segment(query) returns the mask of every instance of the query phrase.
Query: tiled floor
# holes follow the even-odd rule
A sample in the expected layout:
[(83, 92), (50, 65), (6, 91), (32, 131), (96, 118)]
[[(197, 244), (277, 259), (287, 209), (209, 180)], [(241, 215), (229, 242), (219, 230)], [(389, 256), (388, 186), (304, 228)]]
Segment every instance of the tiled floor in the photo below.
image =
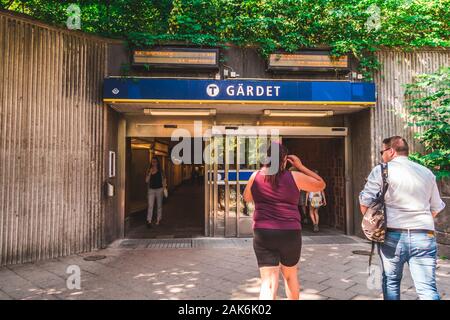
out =
[[(153, 225), (149, 230), (145, 223), (147, 214), (146, 210), (134, 213), (127, 220), (126, 237), (135, 239), (162, 238), (190, 238), (204, 235), (204, 197), (203, 186), (198, 184), (192, 184), (188, 182), (179, 186), (169, 197), (163, 204), (163, 216), (160, 226)], [(154, 213), (154, 221), (156, 218), (156, 207)]]
[[(259, 275), (250, 239), (204, 239), (193, 240), (189, 239), (180, 247), (175, 240), (170, 246), (168, 240), (163, 248), (152, 245), (153, 239), (119, 241), (104, 250), (42, 262), (0, 268), (0, 299), (212, 299), (216, 300), (239, 299), (257, 299), (259, 292)], [(330, 245), (331, 236), (306, 237), (302, 252), (299, 276), (302, 288), (301, 299), (381, 299), (380, 290), (376, 288), (379, 277), (368, 285), (367, 270), (367, 256), (353, 254), (355, 250), (369, 250), (369, 244), (359, 238), (335, 236), (335, 243)], [(438, 287), (443, 299), (450, 299), (450, 265), (448, 261), (439, 260), (437, 272)], [(81, 271), (81, 289), (69, 289), (66, 283), (70, 274), (66, 273), (69, 266), (78, 266)], [(405, 271), (402, 286), (402, 299), (417, 299), (409, 272)], [(104, 255), (105, 259), (94, 261), (87, 261), (83, 259), (93, 255)], [(283, 283), (280, 282), (279, 295), (281, 299), (285, 298)], [(378, 256), (373, 260), (378, 264)]]

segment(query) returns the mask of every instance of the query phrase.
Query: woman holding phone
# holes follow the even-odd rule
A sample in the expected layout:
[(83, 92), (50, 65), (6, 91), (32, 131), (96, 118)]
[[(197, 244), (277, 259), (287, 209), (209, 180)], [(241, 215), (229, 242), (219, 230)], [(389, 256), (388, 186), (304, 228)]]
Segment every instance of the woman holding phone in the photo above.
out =
[(151, 227), (153, 215), (153, 211), (155, 199), (157, 204), (157, 219), (155, 224), (158, 225), (160, 224), (162, 217), (162, 206), (164, 194), (164, 189), (166, 186), (166, 181), (165, 176), (161, 168), (160, 161), (156, 156), (151, 159), (151, 164), (146, 176), (145, 180), (148, 185), (148, 198), (147, 221), (147, 227)]
[[(253, 173), (249, 180), (243, 195), (245, 201), (255, 203), (255, 207), (253, 227), (254, 233), (253, 245), (261, 277), (260, 299), (276, 299), (277, 294), (280, 270), (284, 278), (287, 298), (294, 300), (299, 299), (298, 262), (300, 258), (302, 242), (301, 235), (301, 224), (298, 206), (301, 189), (309, 192), (322, 191), (325, 187), (325, 182), (320, 176), (304, 166), (297, 156), (288, 154), (288, 149), (279, 143), (273, 141), (268, 151), (269, 157), (278, 159), (278, 168), (273, 173), (266, 164), (259, 170)], [(291, 171), (285, 169), (288, 162), (299, 171)]]

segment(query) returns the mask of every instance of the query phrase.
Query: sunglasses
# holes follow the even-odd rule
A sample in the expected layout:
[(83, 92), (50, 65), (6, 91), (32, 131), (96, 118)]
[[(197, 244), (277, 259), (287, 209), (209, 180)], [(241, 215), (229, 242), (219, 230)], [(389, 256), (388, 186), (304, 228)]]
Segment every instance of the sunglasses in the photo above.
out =
[(380, 155), (383, 156), (384, 152), (392, 148), (386, 148), (388, 149), (383, 149), (385, 150), (380, 151)]

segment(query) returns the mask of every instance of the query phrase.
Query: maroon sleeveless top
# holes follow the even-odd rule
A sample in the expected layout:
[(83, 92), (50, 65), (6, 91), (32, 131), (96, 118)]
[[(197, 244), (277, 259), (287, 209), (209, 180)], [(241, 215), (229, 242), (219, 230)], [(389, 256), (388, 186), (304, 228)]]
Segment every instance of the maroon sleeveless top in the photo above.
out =
[(253, 219), (253, 229), (270, 229), (297, 230), (301, 230), (300, 215), (298, 207), (300, 193), (291, 172), (285, 169), (278, 177), (278, 186), (273, 187), (269, 181), (264, 182), (264, 174), (260, 171), (257, 172), (251, 190), (252, 195), (255, 205), (255, 209)]

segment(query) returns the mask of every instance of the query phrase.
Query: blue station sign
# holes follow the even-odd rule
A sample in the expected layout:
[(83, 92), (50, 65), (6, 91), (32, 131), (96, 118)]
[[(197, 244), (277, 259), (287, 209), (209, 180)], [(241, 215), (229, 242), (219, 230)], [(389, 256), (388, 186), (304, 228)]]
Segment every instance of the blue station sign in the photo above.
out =
[[(228, 182), (235, 183), (238, 181), (242, 184), (247, 184), (252, 174), (255, 170), (251, 170), (243, 169), (244, 170), (239, 170), (239, 174), (236, 170), (229, 170), (228, 173)], [(217, 173), (216, 180), (219, 185), (224, 184), (225, 184), (225, 171), (223, 170), (218, 170)], [(212, 171), (208, 173), (208, 181), (212, 182), (214, 172)]]
[(375, 83), (363, 82), (339, 81), (307, 81), (251, 80), (238, 79), (234, 80), (217, 80), (138, 78), (107, 78), (104, 82), (104, 103), (121, 103), (172, 102), (248, 103), (254, 102), (259, 103), (263, 102), (288, 103), (326, 103), (349, 104), (375, 104)]

